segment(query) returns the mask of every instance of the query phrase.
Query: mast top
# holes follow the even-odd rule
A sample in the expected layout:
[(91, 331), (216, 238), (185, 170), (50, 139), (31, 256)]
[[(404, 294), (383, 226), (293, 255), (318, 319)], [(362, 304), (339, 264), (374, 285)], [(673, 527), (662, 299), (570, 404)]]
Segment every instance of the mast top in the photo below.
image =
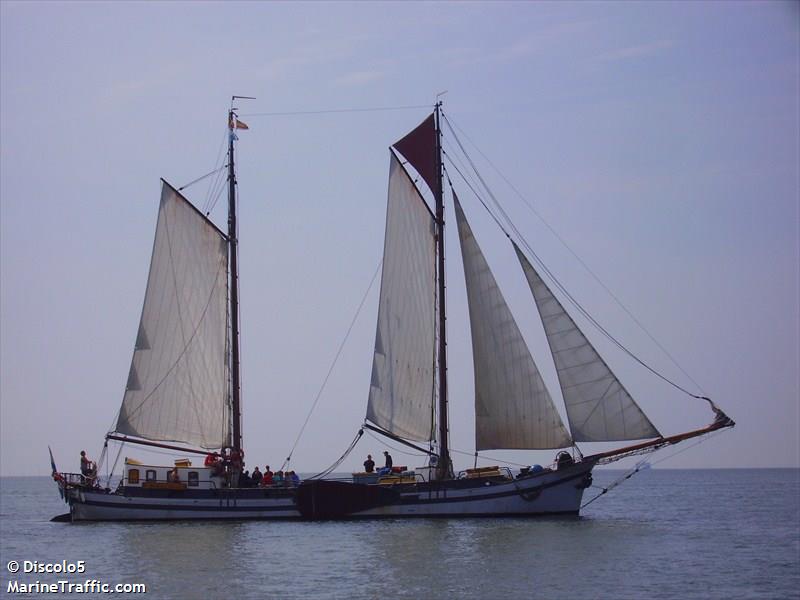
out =
[(254, 100), (257, 98), (246, 96), (232, 95), (231, 98), (231, 105), (230, 112), (232, 112), (236, 110), (238, 110), (238, 108), (233, 106), (233, 103), (238, 99), (243, 99)]

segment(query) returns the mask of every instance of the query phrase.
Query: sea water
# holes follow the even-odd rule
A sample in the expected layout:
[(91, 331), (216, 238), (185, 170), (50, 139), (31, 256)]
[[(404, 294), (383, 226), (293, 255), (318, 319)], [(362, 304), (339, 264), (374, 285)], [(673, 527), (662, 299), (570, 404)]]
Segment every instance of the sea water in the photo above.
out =
[[(679, 599), (736, 598), (800, 598), (800, 471), (795, 469), (751, 470), (645, 470), (586, 507), (579, 518), (424, 519), (336, 522), (290, 522), (52, 523), (48, 519), (67, 510), (50, 478), (0, 478), (0, 597), (13, 597), (8, 582), (51, 584), (61, 581), (84, 585), (87, 580), (108, 584), (145, 584), (147, 592), (131, 596), (171, 599), (326, 598), (438, 598), (514, 599), (519, 598), (675, 598)], [(23, 573), (34, 561), (40, 565), (84, 565), (81, 573)], [(596, 470), (594, 483), (603, 487), (621, 476), (620, 471)], [(48, 597), (102, 597), (98, 593), (48, 594)], [(7, 570), (9, 561), (18, 561), (21, 570), (14, 575)], [(584, 498), (590, 498), (600, 490), (591, 487)], [(44, 597), (41, 588), (30, 596)]]

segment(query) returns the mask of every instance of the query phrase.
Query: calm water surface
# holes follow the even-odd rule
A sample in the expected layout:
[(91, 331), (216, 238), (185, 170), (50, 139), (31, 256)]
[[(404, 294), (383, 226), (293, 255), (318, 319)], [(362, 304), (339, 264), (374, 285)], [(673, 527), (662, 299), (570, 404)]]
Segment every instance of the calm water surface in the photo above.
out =
[[(50, 478), (0, 478), (0, 596), (5, 597), (10, 576), (5, 567), (9, 560), (46, 562), (86, 560), (87, 570), (81, 575), (17, 574), (20, 582), (97, 579), (109, 583), (145, 583), (148, 598), (415, 598), (615, 598), (800, 598), (800, 470), (649, 470), (639, 474), (586, 508), (580, 518), (411, 520), (333, 523), (276, 522), (112, 524), (107, 523), (74, 525), (48, 522), (50, 517), (66, 511)], [(619, 471), (595, 471), (595, 483), (603, 484), (619, 477)]]

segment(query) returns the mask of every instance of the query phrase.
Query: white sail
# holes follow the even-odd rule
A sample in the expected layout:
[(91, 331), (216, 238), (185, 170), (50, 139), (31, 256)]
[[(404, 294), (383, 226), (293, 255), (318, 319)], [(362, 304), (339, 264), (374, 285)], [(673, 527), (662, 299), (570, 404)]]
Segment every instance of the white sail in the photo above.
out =
[(573, 437), (578, 442), (633, 440), (660, 437), (659, 433), (562, 306), (518, 247), (513, 244), (539, 310), (555, 364)]
[(382, 428), (403, 438), (420, 441), (432, 440), (435, 325), (435, 221), (421, 196), (393, 153), (391, 158), (384, 254), (374, 358), (366, 419)]
[(508, 449), (550, 449), (570, 446), (572, 442), (530, 353), (521, 333), (472, 232), (456, 196), (454, 200), (466, 282), (472, 338), (475, 386), (476, 450), (503, 448)]
[(152, 440), (182, 442), (204, 448), (219, 448), (230, 444), (229, 380), (227, 354), (227, 286), (228, 244), (223, 234), (173, 188), (164, 183), (144, 304), (126, 390), (115, 432)]

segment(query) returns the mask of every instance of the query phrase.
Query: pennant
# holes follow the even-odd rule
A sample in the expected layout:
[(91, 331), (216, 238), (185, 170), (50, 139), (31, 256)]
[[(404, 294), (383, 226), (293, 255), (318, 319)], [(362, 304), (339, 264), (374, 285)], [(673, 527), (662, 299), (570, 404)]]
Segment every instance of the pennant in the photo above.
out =
[(229, 129), (237, 129), (248, 130), (249, 126), (245, 123), (241, 121), (235, 116), (229, 123)]
[(56, 464), (55, 463), (51, 448), (48, 445), (48, 450), (49, 452), (52, 471), (52, 473), (54, 476), (57, 472)]

